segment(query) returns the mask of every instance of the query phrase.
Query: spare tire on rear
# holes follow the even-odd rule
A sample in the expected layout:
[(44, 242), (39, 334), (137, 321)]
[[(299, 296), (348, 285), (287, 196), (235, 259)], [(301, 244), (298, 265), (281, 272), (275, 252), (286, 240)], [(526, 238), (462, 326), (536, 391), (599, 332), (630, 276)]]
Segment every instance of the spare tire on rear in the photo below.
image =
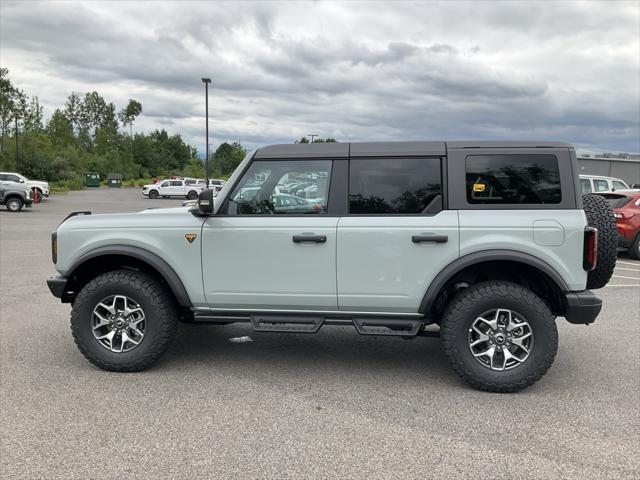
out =
[(616, 264), (618, 239), (615, 218), (612, 210), (605, 198), (598, 195), (588, 194), (583, 196), (583, 206), (587, 219), (588, 225), (597, 229), (598, 233), (597, 256), (596, 268), (588, 273), (587, 284), (587, 289), (598, 289), (607, 285), (613, 273)]

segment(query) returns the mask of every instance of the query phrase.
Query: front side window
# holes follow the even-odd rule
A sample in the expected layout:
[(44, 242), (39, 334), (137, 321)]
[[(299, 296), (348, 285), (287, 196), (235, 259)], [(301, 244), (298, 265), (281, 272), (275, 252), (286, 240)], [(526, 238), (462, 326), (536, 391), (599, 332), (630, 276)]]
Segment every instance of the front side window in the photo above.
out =
[(167, 181), (166, 181), (161, 184), (161, 187), (169, 187), (171, 184), (171, 182)]
[(628, 189), (627, 185), (625, 184), (621, 181), (617, 180), (613, 180), (612, 183), (613, 190)]
[(590, 193), (592, 190), (590, 180), (586, 179), (582, 179), (580, 180), (581, 190), (583, 194)]
[(594, 187), (596, 192), (609, 191), (609, 186), (607, 181), (605, 180), (594, 180)]
[(349, 214), (360, 214), (413, 215), (417, 214), (436, 213), (441, 209), (441, 160), (437, 158), (423, 158), (389, 159), (354, 159), (350, 160), (349, 177)]
[(504, 155), (474, 155), (466, 158), (466, 179), (467, 201), (472, 204), (556, 204), (561, 202), (561, 190), (560, 177), (557, 158), (553, 155), (533, 154), (506, 154)]
[(227, 211), (229, 215), (238, 215), (309, 214), (326, 214), (327, 210), (329, 183), (332, 164), (332, 160), (277, 160), (263, 161), (259, 160), (253, 162), (230, 195)]

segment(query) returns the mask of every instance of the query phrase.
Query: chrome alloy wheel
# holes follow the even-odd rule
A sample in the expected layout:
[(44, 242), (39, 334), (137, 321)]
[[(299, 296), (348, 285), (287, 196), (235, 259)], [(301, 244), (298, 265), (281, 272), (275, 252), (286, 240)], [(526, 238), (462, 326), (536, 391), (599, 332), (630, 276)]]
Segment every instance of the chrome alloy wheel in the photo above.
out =
[(101, 300), (94, 309), (92, 315), (92, 331), (95, 338), (103, 347), (113, 352), (120, 353), (131, 351), (140, 344), (144, 337), (146, 326), (146, 318), (144, 312), (137, 302), (129, 297), (120, 295), (112, 295)]
[(474, 320), (468, 334), (468, 342), (471, 353), (481, 365), (496, 371), (502, 371), (514, 368), (526, 361), (533, 346), (533, 332), (530, 325), (524, 317), (516, 312), (506, 309), (496, 309), (485, 312)]

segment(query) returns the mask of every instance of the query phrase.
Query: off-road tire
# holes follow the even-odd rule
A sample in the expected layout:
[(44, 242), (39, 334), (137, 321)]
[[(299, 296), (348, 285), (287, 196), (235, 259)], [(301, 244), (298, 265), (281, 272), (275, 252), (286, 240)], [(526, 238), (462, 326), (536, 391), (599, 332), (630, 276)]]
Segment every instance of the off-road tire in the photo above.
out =
[(631, 244), (628, 250), (628, 254), (630, 258), (638, 260), (640, 260), (640, 231), (636, 236), (634, 240)]
[[(141, 371), (149, 367), (160, 358), (167, 349), (176, 333), (179, 315), (175, 300), (171, 292), (154, 277), (146, 273), (126, 270), (116, 270), (99, 275), (84, 286), (74, 301), (71, 316), (71, 329), (76, 344), (83, 355), (96, 366), (108, 371), (127, 372)], [(100, 344), (93, 335), (91, 321), (93, 309), (103, 298), (116, 294), (134, 297), (145, 313), (146, 319), (145, 335), (139, 345), (130, 351), (121, 353), (112, 352)]]
[(618, 238), (615, 219), (613, 212), (606, 199), (598, 195), (587, 194), (583, 196), (583, 206), (587, 219), (588, 225), (598, 229), (598, 233), (597, 258), (596, 267), (593, 271), (588, 272), (587, 281), (587, 289), (597, 289), (605, 287), (613, 274), (616, 263), (617, 256)]
[(159, 195), (158, 191), (156, 190), (150, 190), (148, 194), (148, 197), (151, 199), (157, 199)]
[[(450, 365), (467, 384), (479, 390), (503, 393), (518, 391), (532, 385), (544, 375), (553, 363), (557, 351), (558, 333), (554, 317), (545, 303), (531, 291), (515, 283), (500, 281), (489, 281), (476, 284), (458, 293), (446, 308), (441, 324), (441, 337), (444, 349)], [(518, 312), (529, 322), (533, 333), (533, 345), (528, 358), (521, 364), (509, 370), (495, 371), (483, 365), (473, 356), (469, 347), (469, 331), (476, 318), (484, 312), (497, 308), (505, 308)]]
[(198, 198), (198, 193), (194, 190), (190, 190), (192, 191), (189, 191), (186, 197), (190, 200), (194, 200)]
[(23, 200), (19, 197), (11, 197), (5, 201), (5, 205), (8, 211), (14, 213), (21, 211), (24, 205), (24, 204)]

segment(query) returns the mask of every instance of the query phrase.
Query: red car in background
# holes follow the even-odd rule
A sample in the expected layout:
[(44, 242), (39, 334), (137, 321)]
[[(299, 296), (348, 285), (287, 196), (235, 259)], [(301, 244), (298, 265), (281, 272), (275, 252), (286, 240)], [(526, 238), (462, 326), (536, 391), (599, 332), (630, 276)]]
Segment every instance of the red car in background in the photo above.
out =
[(630, 257), (634, 259), (640, 259), (640, 191), (623, 191), (619, 190), (615, 192), (601, 193), (596, 194), (605, 197), (613, 210), (615, 215), (619, 241), (619, 247), (627, 250)]

